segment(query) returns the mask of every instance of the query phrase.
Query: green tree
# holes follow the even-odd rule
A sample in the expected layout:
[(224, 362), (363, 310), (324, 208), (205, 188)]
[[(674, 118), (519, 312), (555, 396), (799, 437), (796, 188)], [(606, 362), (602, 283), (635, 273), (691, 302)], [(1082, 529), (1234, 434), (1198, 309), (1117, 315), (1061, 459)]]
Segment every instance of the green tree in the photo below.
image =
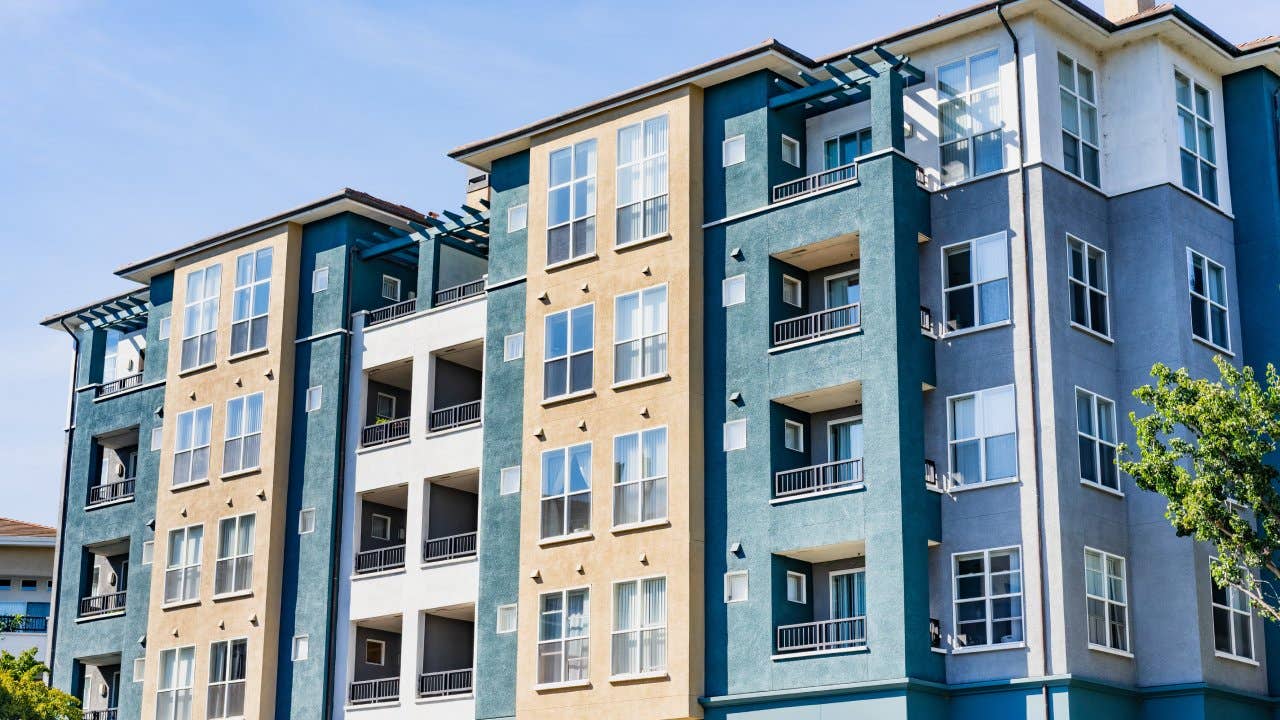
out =
[[(1192, 377), (1185, 368), (1176, 370), (1157, 363), (1150, 372), (1156, 382), (1138, 388), (1132, 394), (1153, 411), (1147, 416), (1128, 415), (1136, 430), (1136, 456), (1128, 446), (1121, 444), (1117, 465), (1144, 489), (1161, 493), (1168, 501), (1166, 515), (1179, 535), (1213, 544), (1216, 554), (1211, 564), (1211, 575), (1219, 587), (1234, 585), (1244, 593), (1263, 617), (1280, 622), (1280, 602), (1272, 579), (1280, 577), (1276, 559), (1280, 544), (1280, 493), (1276, 489), (1277, 469), (1267, 461), (1280, 437), (1280, 377), (1272, 364), (1267, 366), (1264, 383), (1259, 383), (1251, 367), (1238, 368), (1217, 356), (1220, 381)], [(1258, 577), (1257, 570), (1266, 570), (1266, 577)]]
[(35, 658), (36, 650), (32, 648), (16, 656), (0, 650), (0, 718), (30, 720), (79, 720), (82, 715), (79, 701), (71, 695), (45, 685), (44, 679), (49, 668)]

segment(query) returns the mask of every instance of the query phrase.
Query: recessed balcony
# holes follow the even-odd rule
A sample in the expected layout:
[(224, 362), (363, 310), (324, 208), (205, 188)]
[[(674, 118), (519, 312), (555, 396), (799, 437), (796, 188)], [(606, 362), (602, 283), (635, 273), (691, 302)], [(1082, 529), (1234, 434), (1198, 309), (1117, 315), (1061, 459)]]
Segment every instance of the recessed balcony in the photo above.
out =
[(857, 182), (858, 178), (857, 165), (856, 161), (848, 163), (810, 174), (800, 178), (775, 185), (772, 189), (771, 201), (775, 203), (816, 193), (826, 189)]
[(410, 437), (410, 415), (413, 381), (413, 363), (412, 358), (367, 370), (366, 375), (365, 425), (361, 432), (361, 447), (374, 447)]
[(417, 698), (446, 698), (470, 694), (473, 690), (474, 670), (473, 666), (475, 605), (468, 604), (454, 607), (435, 609), (422, 614), (423, 636), (421, 671), (417, 677)]
[(774, 471), (773, 503), (860, 489), (864, 487), (861, 385), (855, 382), (844, 385), (774, 399), (771, 421), (783, 448), (781, 459), (785, 466)]
[(868, 645), (866, 603), (865, 545), (861, 540), (775, 554), (775, 576), (785, 583), (785, 603), (775, 606), (774, 659), (865, 650)]
[(481, 278), (462, 283), (454, 286), (434, 291), (434, 306), (438, 307), (462, 301), (476, 296), (483, 295), (485, 291), (486, 277)]
[(352, 678), (348, 690), (348, 705), (355, 706), (398, 702), (400, 697), (401, 634), (402, 630), (401, 616), (393, 615), (360, 621), (355, 625), (353, 635), (355, 641)]
[(774, 349), (806, 343), (832, 336), (853, 333), (861, 328), (862, 313), (859, 274), (860, 240), (855, 232), (773, 254), (774, 263), (780, 272), (771, 273), (771, 294), (782, 301), (774, 304), (775, 311), (771, 341)]
[(401, 569), (405, 566), (406, 548), (406, 530), (408, 491), (405, 485), (360, 493), (358, 500), (356, 555), (354, 561), (354, 571), (357, 576)]
[(78, 658), (76, 662), (80, 669), (78, 680), (78, 694), (81, 700), (83, 720), (117, 720), (120, 689), (121, 667), (121, 656), (117, 653), (97, 656)]
[(422, 562), (435, 563), (474, 557), (477, 551), (478, 537), (478, 495), (479, 473), (473, 470), (455, 475), (431, 479), (425, 485), (423, 519), (424, 524)]
[(129, 539), (118, 540), (86, 547), (82, 553), (83, 561), (82, 581), (84, 589), (78, 604), (78, 617), (83, 620), (122, 614), (126, 608), (129, 561)]
[(136, 427), (94, 438), (94, 451), (97, 456), (99, 470), (90, 485), (86, 504), (90, 507), (131, 499), (135, 493), (137, 464), (138, 460), (138, 430)]
[(484, 347), (482, 340), (445, 349), (432, 354), (432, 409), (428, 415), (428, 432), (438, 432), (480, 423), (482, 419), (482, 402)]

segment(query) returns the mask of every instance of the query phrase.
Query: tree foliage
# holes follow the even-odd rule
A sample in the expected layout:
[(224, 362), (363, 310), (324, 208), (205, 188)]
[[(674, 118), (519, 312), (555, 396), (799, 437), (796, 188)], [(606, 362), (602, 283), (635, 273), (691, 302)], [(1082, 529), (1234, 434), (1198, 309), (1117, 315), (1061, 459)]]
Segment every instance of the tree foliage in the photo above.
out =
[[(1266, 461), (1280, 435), (1280, 379), (1274, 366), (1268, 364), (1264, 383), (1259, 383), (1250, 367), (1237, 368), (1220, 357), (1215, 359), (1221, 379), (1193, 378), (1185, 368), (1176, 370), (1158, 363), (1150, 371), (1156, 382), (1136, 389), (1133, 396), (1153, 410), (1148, 416), (1128, 415), (1136, 430), (1136, 453), (1121, 444), (1118, 467), (1134, 478), (1139, 487), (1163, 494), (1168, 501), (1166, 515), (1179, 535), (1214, 544), (1216, 555), (1211, 564), (1212, 577), (1219, 587), (1235, 585), (1265, 618), (1280, 622), (1280, 605), (1273, 580), (1280, 576), (1275, 557), (1280, 547), (1280, 493), (1276, 489), (1277, 469)], [(1258, 576), (1256, 570), (1267, 570), (1270, 579)]]
[(46, 685), (44, 680), (49, 668), (35, 658), (36, 650), (32, 648), (16, 656), (0, 650), (0, 718), (30, 720), (79, 720), (82, 716), (79, 701), (71, 695)]

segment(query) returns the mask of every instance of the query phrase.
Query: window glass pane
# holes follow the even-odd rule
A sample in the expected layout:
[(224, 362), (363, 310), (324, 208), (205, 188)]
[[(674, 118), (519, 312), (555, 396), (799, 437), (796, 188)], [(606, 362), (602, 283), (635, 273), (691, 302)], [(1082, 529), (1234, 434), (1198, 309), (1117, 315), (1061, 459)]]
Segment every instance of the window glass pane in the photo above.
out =
[(572, 148), (564, 148), (551, 153), (549, 158), (550, 172), (550, 185), (557, 185), (565, 183), (571, 179), (570, 172), (570, 168)]
[(970, 58), (970, 72), (972, 80), (972, 89), (980, 88), (995, 84), (998, 80), (998, 51), (994, 49)]
[(959, 181), (969, 176), (969, 140), (961, 140), (954, 143), (943, 145), (941, 149), (941, 173), (943, 183), (949, 183)]
[(1177, 103), (1189, 107), (1192, 105), (1190, 84), (1188, 79), (1180, 73), (1175, 73), (1175, 82)]
[(976, 397), (953, 399), (952, 408), (952, 439), (959, 439), (975, 437), (977, 433), (976, 413), (977, 403)]
[(631, 293), (616, 297), (615, 326), (615, 340), (622, 341), (640, 336), (640, 293)]
[(986, 391), (983, 395), (983, 434), (989, 436), (1014, 432), (1016, 423), (1015, 412), (1015, 396), (1013, 387), (1004, 387)]
[(551, 358), (565, 355), (568, 351), (568, 313), (562, 312), (545, 317), (545, 346), (544, 357)]
[[(955, 99), (943, 101), (939, 106), (939, 125), (941, 130), (940, 141), (944, 143), (948, 143), (968, 135), (969, 121), (966, 101), (960, 97)], [(944, 148), (944, 164), (946, 161), (946, 152)]]
[(1068, 58), (1062, 55), (1058, 55), (1058, 73), (1060, 85), (1071, 90), (1075, 90), (1075, 80), (1074, 63)]
[(573, 339), (571, 348), (573, 352), (580, 352), (593, 349), (593, 307), (589, 305), (571, 309), (572, 320), (571, 324)]
[(965, 61), (961, 60), (939, 67), (937, 71), (939, 92), (945, 97), (959, 95), (967, 90)]
[(1094, 101), (1094, 77), (1092, 71), (1080, 66), (1078, 69), (1079, 81), (1077, 88), (1077, 93), (1086, 100), (1092, 102)]
[(989, 133), (977, 136), (973, 139), (974, 145), (974, 152), (973, 171), (975, 176), (997, 171), (1003, 167), (1003, 141), (1001, 129)]

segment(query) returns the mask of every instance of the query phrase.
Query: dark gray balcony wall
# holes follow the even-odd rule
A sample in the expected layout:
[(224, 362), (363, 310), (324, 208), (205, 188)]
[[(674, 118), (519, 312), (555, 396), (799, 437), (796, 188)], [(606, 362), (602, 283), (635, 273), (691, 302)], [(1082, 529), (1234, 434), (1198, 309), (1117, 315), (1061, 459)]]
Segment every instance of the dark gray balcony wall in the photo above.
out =
[[(370, 680), (392, 678), (398, 677), (400, 672), (401, 637), (399, 633), (357, 626), (355, 635), (356, 639), (353, 678), (356, 682)], [(369, 640), (385, 642), (383, 665), (366, 662), (366, 643)]]
[(395, 419), (408, 417), (410, 413), (411, 391), (406, 389), (373, 380), (369, 380), (367, 384), (365, 412), (365, 425), (373, 425), (377, 418), (377, 405), (379, 393), (392, 396), (396, 399), (395, 408)]
[(432, 409), (440, 409), (481, 399), (483, 378), (481, 371), (440, 358), (434, 358), (434, 396)]
[(477, 531), (477, 522), (478, 496), (474, 493), (438, 484), (432, 483), (428, 485), (428, 520), (427, 537), (430, 539)]
[[(360, 532), (358, 550), (365, 551), (401, 545), (405, 544), (406, 526), (406, 513), (404, 509), (364, 500), (361, 504), (360, 523)], [(374, 514), (390, 518), (390, 536), (388, 540), (372, 536), (373, 519)]]
[(473, 662), (474, 622), (428, 614), (425, 616), (424, 631), (425, 639), (422, 672), (427, 673), (472, 668)]

